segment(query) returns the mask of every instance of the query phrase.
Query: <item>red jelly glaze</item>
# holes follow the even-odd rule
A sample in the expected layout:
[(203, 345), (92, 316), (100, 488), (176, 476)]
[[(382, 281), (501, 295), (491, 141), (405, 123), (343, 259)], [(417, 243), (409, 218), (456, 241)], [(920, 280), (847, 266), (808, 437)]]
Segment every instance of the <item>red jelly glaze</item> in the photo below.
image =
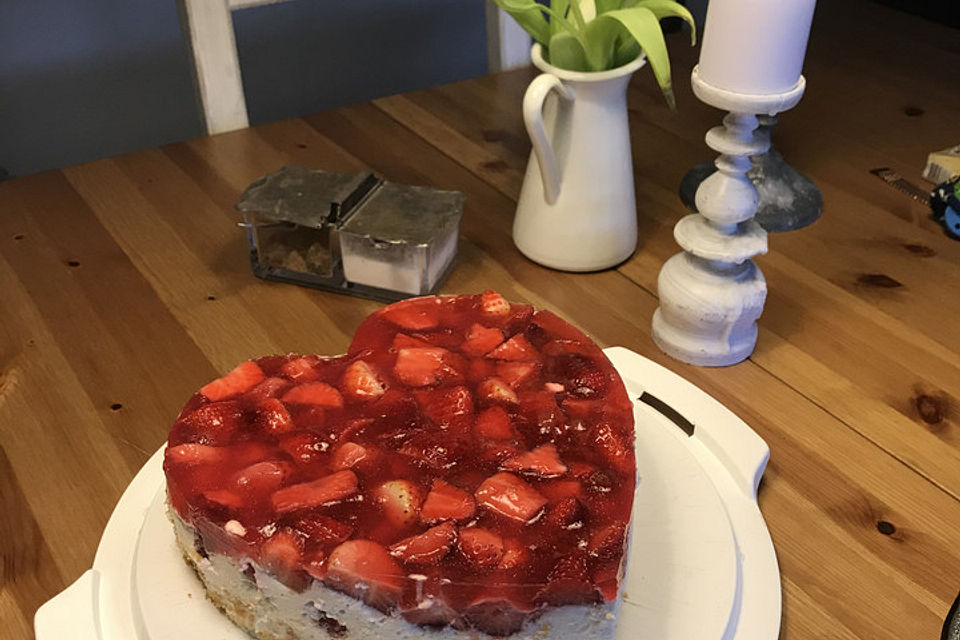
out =
[[(551, 312), (516, 303), (507, 305), (497, 293), (482, 294), (409, 299), (380, 309), (362, 322), (346, 355), (330, 358), (296, 355), (264, 357), (254, 361), (263, 373), (262, 379), (248, 366), (230, 384), (251, 387), (214, 403), (199, 392), (191, 398), (171, 429), (164, 466), (171, 504), (178, 514), (201, 530), (207, 550), (262, 561), (282, 580), (297, 590), (324, 576), (326, 558), (346, 539), (375, 541), (386, 549), (436, 526), (439, 520), (421, 521), (418, 512), (437, 478), (475, 498), (475, 515), (469, 498), (460, 492), (432, 502), (459, 514), (449, 519), (458, 532), (474, 526), (487, 532), (449, 545), (449, 525), (429, 562), (408, 563), (400, 554), (357, 569), (359, 578), (383, 582), (374, 606), (400, 609), (412, 622), (476, 627), (493, 633), (510, 631), (543, 606), (613, 600), (635, 488), (632, 404), (613, 366), (589, 338)], [(504, 340), (490, 351), (501, 359), (475, 355), (480, 335), (484, 347), (497, 342), (496, 333), (478, 330), (475, 325), (500, 330)], [(285, 544), (269, 545), (269, 559), (260, 554), (265, 541), (280, 531)], [(437, 598), (432, 609), (416, 608), (424, 593)], [(232, 519), (242, 524), (243, 536), (222, 527)], [(499, 406), (477, 428), (477, 415)], [(538, 448), (546, 458), (541, 463), (527, 454)], [(339, 564), (335, 586), (346, 591)], [(312, 400), (308, 403), (281, 401), (285, 397)], [(317, 506), (315, 501), (350, 494)], [(289, 392), (309, 384), (310, 393)], [(472, 336), (464, 354), (457, 349)], [(330, 476), (332, 487), (316, 482)], [(349, 472), (357, 477), (355, 494)], [(523, 490), (510, 491), (516, 481)]]

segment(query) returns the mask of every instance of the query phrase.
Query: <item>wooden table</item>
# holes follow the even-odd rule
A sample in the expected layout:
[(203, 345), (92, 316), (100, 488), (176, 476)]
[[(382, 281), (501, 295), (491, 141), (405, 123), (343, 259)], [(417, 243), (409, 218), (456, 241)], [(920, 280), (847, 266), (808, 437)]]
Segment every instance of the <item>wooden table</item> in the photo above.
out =
[(11, 180), (0, 185), (0, 521), (0, 619), (6, 639), (30, 638), (33, 611), (89, 567), (110, 511), (135, 472), (162, 443), (175, 415), (194, 389), (245, 358), (275, 352), (341, 353), (357, 325), (377, 304), (254, 279), (233, 205), (248, 182), (289, 162), (348, 172), (369, 167), (393, 180), (461, 190), (467, 194), (459, 266), (444, 288), (448, 293), (491, 289), (556, 310), (606, 345), (622, 344), (678, 372), (723, 402), (756, 430), (773, 450), (759, 499), (779, 556), (784, 597), (782, 638), (935, 638), (960, 582), (960, 246), (928, 219), (928, 210), (880, 182), (867, 170), (886, 165), (917, 182), (927, 152), (960, 141), (960, 50), (957, 32), (869, 4), (832, 0), (819, 6), (806, 66), (809, 89), (801, 105), (783, 116), (775, 140), (786, 157), (820, 186), (826, 204), (823, 218), (807, 230), (771, 236), (771, 252), (758, 260), (770, 287), (757, 348), (750, 360), (725, 370), (688, 367), (660, 354), (649, 337), (659, 266), (677, 250), (671, 227), (684, 212), (676, 194), (679, 178), (692, 164), (712, 157), (701, 136), (722, 114), (694, 100), (686, 76), (696, 57), (679, 36), (670, 38), (680, 109), (668, 111), (648, 71), (639, 72), (629, 92), (640, 227), (640, 249), (617, 270), (579, 276), (544, 269), (524, 259), (511, 244), (510, 225), (529, 148), (518, 105), (532, 72), (525, 70), (383, 99), (347, 108)]

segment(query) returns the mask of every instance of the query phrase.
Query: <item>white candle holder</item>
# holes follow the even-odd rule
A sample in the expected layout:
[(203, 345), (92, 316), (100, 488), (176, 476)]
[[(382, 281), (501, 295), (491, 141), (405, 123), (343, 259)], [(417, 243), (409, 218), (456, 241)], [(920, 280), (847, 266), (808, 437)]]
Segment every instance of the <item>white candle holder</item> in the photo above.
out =
[[(822, 193), (809, 178), (790, 166), (771, 142), (767, 152), (751, 158), (753, 166), (747, 175), (758, 189), (759, 197), (758, 208), (755, 219), (768, 233), (793, 231), (806, 227), (819, 219), (823, 209)], [(678, 191), (682, 203), (693, 212), (697, 212), (695, 201), (696, 190), (705, 179), (717, 171), (713, 162), (703, 162), (695, 165), (681, 179)], [(772, 131), (778, 120), (778, 116), (758, 115), (759, 127), (754, 134), (770, 140)]]
[(750, 258), (767, 252), (767, 233), (754, 219), (758, 205), (758, 191), (747, 175), (752, 166), (750, 157), (764, 153), (769, 148), (769, 138), (754, 134), (759, 122), (754, 114), (775, 114), (794, 107), (803, 95), (806, 83), (802, 75), (793, 90), (777, 94), (742, 94), (720, 89), (701, 80), (696, 66), (691, 77), (694, 93), (701, 101), (729, 112), (724, 118), (722, 127), (713, 127), (706, 135), (706, 144), (721, 154), (715, 162), (717, 171), (700, 184), (695, 197), (698, 213), (684, 217), (675, 225), (674, 236), (684, 251), (665, 262), (658, 279), (660, 305), (653, 317), (653, 339), (664, 352), (682, 361), (702, 366), (726, 366), (742, 361), (753, 352), (757, 336), (756, 320), (761, 314), (766, 295), (765, 278)]

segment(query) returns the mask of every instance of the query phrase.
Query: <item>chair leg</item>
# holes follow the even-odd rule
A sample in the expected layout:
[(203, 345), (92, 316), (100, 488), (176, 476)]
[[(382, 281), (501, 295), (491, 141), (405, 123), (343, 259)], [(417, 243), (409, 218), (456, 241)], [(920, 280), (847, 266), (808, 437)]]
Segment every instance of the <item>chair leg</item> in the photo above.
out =
[(488, 72), (492, 73), (522, 67), (530, 64), (531, 37), (508, 15), (497, 7), (491, 2), (486, 2), (486, 24), (487, 46)]
[(208, 135), (245, 128), (249, 126), (230, 8), (228, 0), (177, 0), (182, 24), (182, 31), (192, 58), (195, 84)]

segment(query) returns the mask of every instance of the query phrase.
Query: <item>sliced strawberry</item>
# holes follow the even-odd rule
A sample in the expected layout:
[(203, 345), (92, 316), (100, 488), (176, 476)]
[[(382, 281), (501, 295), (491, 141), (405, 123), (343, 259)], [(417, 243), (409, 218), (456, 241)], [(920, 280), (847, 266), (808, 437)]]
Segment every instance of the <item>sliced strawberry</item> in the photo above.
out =
[(502, 332), (496, 328), (488, 328), (478, 323), (474, 323), (470, 328), (467, 334), (466, 340), (460, 346), (460, 351), (468, 355), (475, 356), (480, 356), (490, 351), (500, 345), (504, 339)]
[(366, 461), (370, 461), (374, 457), (375, 453), (371, 447), (358, 444), (351, 442), (345, 442), (333, 452), (331, 460), (331, 469), (336, 471), (356, 467)]
[(240, 426), (243, 415), (239, 406), (236, 402), (231, 400), (208, 403), (201, 406), (181, 418), (179, 422), (185, 426), (190, 438), (202, 444), (220, 444), (229, 442), (234, 434)]
[(327, 553), (321, 549), (317, 549), (304, 555), (302, 562), (303, 569), (313, 578), (319, 580), (323, 580), (326, 575), (326, 563)]
[(520, 435), (514, 426), (507, 411), (502, 406), (493, 406), (484, 410), (477, 416), (473, 431), (481, 438), (497, 441), (510, 441), (519, 439)]
[(541, 353), (547, 356), (557, 356), (567, 354), (579, 354), (593, 358), (598, 356), (598, 348), (594, 345), (583, 341), (564, 338), (560, 338), (551, 340), (541, 346)]
[(298, 384), (318, 380), (320, 376), (320, 358), (311, 354), (310, 356), (297, 357), (290, 360), (281, 366), (280, 372)]
[(449, 352), (444, 357), (444, 381), (454, 381), (458, 382), (462, 381), (469, 367), (468, 359), (459, 353)]
[(477, 387), (478, 396), (487, 402), (505, 404), (516, 404), (518, 401), (517, 393), (502, 378), (495, 377), (485, 379)]
[(583, 488), (580, 482), (576, 480), (555, 480), (555, 481), (540, 483), (538, 486), (538, 490), (551, 501), (559, 501), (565, 498), (581, 498), (583, 495)]
[(307, 429), (316, 430), (326, 425), (326, 410), (323, 406), (312, 404), (299, 404), (295, 403), (287, 407), (292, 417), (294, 423), (297, 429)]
[(489, 530), (478, 527), (468, 527), (461, 529), (457, 543), (458, 551), (472, 567), (481, 570), (487, 570), (495, 568), (500, 562), (504, 553), (504, 544), (501, 536)]
[(572, 461), (569, 465), (570, 476), (579, 479), (583, 479), (591, 473), (596, 470), (595, 466), (582, 461)]
[(325, 442), (319, 435), (308, 431), (301, 431), (284, 436), (279, 443), (279, 447), (289, 455), (297, 464), (310, 464), (321, 460), (329, 447), (329, 443)]
[(496, 375), (509, 383), (511, 387), (517, 388), (536, 378), (540, 370), (541, 366), (539, 362), (517, 361), (500, 361), (496, 363)]
[(577, 398), (569, 395), (563, 398), (561, 405), (564, 411), (573, 418), (586, 419), (591, 416), (598, 415), (603, 408), (602, 401)]
[(443, 380), (456, 378), (461, 374), (449, 364), (450, 351), (439, 347), (422, 347), (420, 348), (403, 348), (398, 351), (394, 367), (394, 373), (401, 382), (409, 386), (419, 387), (431, 385)]
[(467, 452), (467, 446), (465, 440), (449, 430), (431, 429), (424, 429), (411, 437), (399, 448), (398, 452), (413, 459), (417, 464), (437, 471), (449, 469)]
[(616, 600), (618, 593), (620, 577), (620, 564), (619, 559), (601, 564), (593, 573), (593, 582), (597, 587), (604, 599), (609, 602)]
[(480, 296), (480, 303), (481, 311), (484, 315), (491, 316), (505, 316), (509, 314), (511, 308), (509, 303), (498, 293), (491, 290), (486, 290)]
[(437, 564), (445, 557), (452, 547), (457, 537), (457, 530), (454, 524), (448, 521), (428, 529), (422, 533), (405, 539), (390, 546), (389, 548), (392, 555), (408, 565), (424, 566)]
[(626, 526), (622, 523), (615, 523), (604, 526), (594, 531), (589, 540), (588, 551), (591, 556), (603, 559), (612, 559), (620, 557), (624, 551)]
[(592, 398), (602, 395), (606, 389), (609, 381), (607, 376), (595, 360), (589, 356), (577, 353), (559, 355), (549, 360), (548, 376), (563, 384), (569, 393), (574, 396), (584, 398)]
[(559, 560), (548, 576), (547, 584), (538, 596), (538, 601), (555, 606), (581, 604), (593, 604), (599, 602), (600, 596), (589, 577), (587, 561), (586, 556), (581, 552), (573, 552)]
[(423, 411), (432, 422), (443, 429), (454, 429), (461, 433), (472, 427), (474, 408), (472, 394), (465, 386), (459, 386), (418, 391), (414, 394)]
[(352, 496), (357, 492), (358, 482), (357, 476), (351, 470), (343, 470), (316, 480), (281, 488), (273, 494), (271, 499), (274, 510), (283, 513), (331, 504)]
[(582, 332), (555, 314), (548, 310), (542, 309), (533, 314), (531, 321), (532, 324), (539, 327), (549, 334), (569, 340), (587, 343), (591, 343), (591, 340)]
[(478, 504), (504, 516), (525, 522), (529, 521), (536, 516), (547, 502), (547, 499), (527, 483), (511, 473), (501, 472), (486, 479), (477, 489), (474, 494)]
[(498, 467), (507, 459), (520, 455), (523, 451), (515, 441), (496, 440), (496, 441), (481, 442), (478, 460), (485, 462)]
[(311, 548), (318, 547), (331, 547), (341, 543), (349, 538), (353, 531), (353, 527), (329, 517), (314, 513), (310, 513), (293, 522), (293, 528), (302, 533), (305, 537), (307, 545)]
[(527, 340), (522, 334), (516, 334), (498, 347), (487, 353), (487, 357), (500, 360), (515, 361), (529, 361), (536, 360), (539, 356), (537, 351)]
[(532, 306), (528, 304), (515, 302), (510, 305), (510, 312), (507, 317), (501, 325), (507, 335), (512, 335), (520, 332), (524, 332), (526, 328), (530, 326), (530, 321), (534, 311)]
[(212, 401), (219, 401), (244, 392), (253, 387), (264, 379), (264, 373), (255, 362), (249, 361), (241, 364), (236, 367), (226, 375), (211, 382), (201, 388), (199, 392)]
[(583, 512), (582, 507), (578, 499), (574, 497), (567, 497), (560, 500), (548, 508), (544, 521), (547, 527), (551, 529), (565, 529), (582, 527), (582, 518)]
[(187, 443), (167, 448), (164, 454), (165, 462), (165, 466), (169, 464), (177, 465), (192, 466), (203, 464), (210, 464), (218, 462), (222, 460), (226, 454), (225, 450), (219, 447), (193, 443)]
[(566, 422), (563, 412), (558, 405), (554, 394), (541, 390), (519, 391), (518, 425), (523, 433), (532, 439), (542, 442), (546, 436), (548, 438), (564, 435)]
[(503, 464), (503, 468), (536, 476), (542, 478), (550, 478), (562, 475), (567, 472), (567, 466), (562, 463), (556, 448), (553, 444), (546, 444), (507, 460)]
[(471, 358), (468, 364), (466, 375), (467, 380), (474, 383), (479, 382), (486, 378), (496, 375), (495, 361), (489, 360), (485, 358)]
[(631, 472), (634, 468), (634, 462), (633, 449), (625, 437), (608, 422), (600, 422), (593, 429), (592, 438), (597, 447), (614, 469), (623, 472)]
[(387, 520), (398, 527), (404, 527), (416, 522), (423, 499), (422, 490), (416, 485), (408, 480), (392, 480), (382, 484), (371, 491), (373, 501), (378, 504)]
[(289, 412), (281, 401), (275, 398), (267, 398), (258, 403), (255, 414), (255, 421), (259, 428), (265, 433), (272, 435), (276, 435), (288, 432), (294, 430), (294, 425), (293, 420)]
[(317, 405), (326, 407), (339, 408), (343, 407), (343, 397), (337, 389), (326, 383), (322, 382), (310, 382), (293, 388), (286, 392), (282, 398), (283, 402)]
[(601, 469), (594, 469), (585, 475), (582, 481), (584, 486), (588, 491), (601, 494), (608, 493), (619, 483), (613, 472), (609, 470)]
[[(398, 387), (387, 390), (383, 397), (365, 407), (365, 414), (371, 417), (372, 422), (363, 432), (365, 436), (397, 442), (405, 441), (413, 433), (427, 424), (419, 405), (411, 394), (407, 390), (401, 391)], [(347, 436), (341, 435), (341, 441)]]
[(404, 586), (404, 573), (398, 564), (384, 547), (370, 540), (348, 540), (334, 549), (328, 558), (324, 580), (328, 585), (363, 601), (383, 611), (388, 611), (395, 607), (398, 602)]
[(497, 568), (504, 570), (510, 570), (525, 566), (531, 561), (531, 553), (529, 548), (525, 546), (516, 538), (503, 538), (504, 552)]
[(201, 492), (201, 495), (206, 499), (216, 504), (233, 509), (241, 509), (244, 505), (244, 501), (242, 497), (234, 491), (226, 489), (212, 489)]
[(420, 521), (426, 524), (433, 524), (445, 520), (452, 520), (460, 522), (466, 521), (472, 518), (476, 511), (476, 503), (473, 497), (469, 493), (454, 486), (441, 479), (434, 479), (433, 484), (420, 511)]
[(337, 439), (342, 440), (356, 437), (364, 432), (369, 426), (376, 421), (372, 418), (355, 418), (346, 420), (336, 427), (340, 429), (337, 434)]
[(282, 528), (262, 543), (260, 550), (260, 564), (265, 568), (281, 582), (293, 588), (299, 589), (303, 584), (303, 580), (299, 573), (299, 567), (303, 552), (303, 541), (294, 531), (288, 528)]
[(422, 340), (429, 346), (439, 347), (447, 349), (459, 349), (464, 340), (463, 334), (462, 330), (458, 331), (448, 328), (443, 330), (428, 332), (417, 332), (413, 337)]
[(392, 348), (397, 351), (404, 348), (410, 348), (433, 347), (434, 345), (422, 339), (401, 333), (396, 333), (392, 342)]
[(255, 498), (268, 495), (278, 489), (292, 472), (292, 465), (285, 462), (269, 461), (255, 463), (240, 470), (232, 477), (231, 482), (243, 495)]
[(341, 382), (341, 388), (348, 399), (361, 402), (366, 402), (382, 396), (386, 390), (386, 385), (377, 375), (373, 368), (363, 360), (356, 360), (347, 367)]
[(279, 377), (268, 377), (258, 384), (246, 394), (245, 400), (251, 404), (255, 405), (268, 398), (273, 398), (282, 394), (291, 384), (289, 381)]
[(270, 458), (274, 452), (271, 447), (262, 442), (252, 441), (242, 441), (234, 444), (224, 450), (230, 462), (232, 469), (240, 468)]
[(426, 297), (403, 300), (385, 307), (379, 312), (383, 317), (401, 328), (411, 330), (422, 330), (431, 329), (439, 325), (440, 313), (442, 301), (436, 297)]

